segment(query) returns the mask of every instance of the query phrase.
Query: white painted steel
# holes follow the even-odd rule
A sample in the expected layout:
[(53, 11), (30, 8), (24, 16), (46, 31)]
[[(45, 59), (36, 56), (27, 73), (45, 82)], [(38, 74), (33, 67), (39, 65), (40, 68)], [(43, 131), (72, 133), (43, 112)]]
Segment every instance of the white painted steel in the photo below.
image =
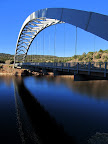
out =
[[(19, 33), (19, 35), (17, 41), (15, 56), (15, 61), (17, 60), (24, 61), (27, 54), (29, 48), (32, 42), (39, 32), (48, 27), (55, 24), (64, 22), (67, 23), (71, 24), (82, 29), (98, 36), (106, 40), (108, 40), (108, 16), (92, 12), (77, 10), (73, 9), (61, 8), (45, 8), (47, 9), (42, 9), (32, 13), (32, 14), (28, 16), (26, 20), (24, 22)], [(20, 60), (19, 58), (20, 56)]]

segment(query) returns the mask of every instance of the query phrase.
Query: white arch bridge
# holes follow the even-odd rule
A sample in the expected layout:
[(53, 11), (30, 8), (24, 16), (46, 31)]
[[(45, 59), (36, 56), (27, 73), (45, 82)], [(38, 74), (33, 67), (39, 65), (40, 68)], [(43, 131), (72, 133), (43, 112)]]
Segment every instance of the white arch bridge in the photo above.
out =
[(76, 64), (74, 63), (71, 67), (70, 64), (57, 64), (57, 63), (52, 65), (52, 64), (33, 63), (25, 63), (25, 59), (29, 50), (30, 46), (35, 38), (41, 31), (50, 26), (60, 23), (68, 23), (75, 26), (80, 28), (84, 30), (102, 38), (108, 41), (108, 16), (97, 13), (79, 10), (63, 8), (45, 8), (47, 9), (42, 9), (32, 13), (32, 14), (27, 17), (27, 18), (24, 22), (19, 33), (17, 41), (15, 54), (14, 61), (14, 66), (17, 67), (17, 65), (24, 66), (30, 66), (44, 68), (59, 69), (59, 68), (68, 72), (72, 70), (73, 69), (76, 74), (76, 72), (78, 73), (81, 69), (81, 67), (83, 67), (83, 71), (85, 70), (89, 75), (92, 71), (96, 72), (100, 72), (99, 71), (104, 74), (103, 75), (105, 78), (107, 75), (107, 63), (104, 64), (104, 66), (99, 65), (99, 68), (94, 68), (96, 67), (92, 64), (91, 63), (82, 65), (83, 64)]

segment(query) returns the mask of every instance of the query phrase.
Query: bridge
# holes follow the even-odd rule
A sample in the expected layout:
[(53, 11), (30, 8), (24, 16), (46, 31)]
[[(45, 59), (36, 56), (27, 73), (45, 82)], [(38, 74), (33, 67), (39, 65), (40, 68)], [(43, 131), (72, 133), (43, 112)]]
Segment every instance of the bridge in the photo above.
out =
[[(108, 22), (108, 16), (92, 12), (85, 11), (72, 9), (62, 8), (45, 8), (47, 9), (42, 9), (32, 13), (32, 14), (27, 17), (22, 26), (18, 36), (15, 54), (14, 61), (14, 67), (18, 67), (20, 66), (22, 68), (31, 69), (35, 71), (39, 71), (42, 70), (44, 74), (46, 72), (53, 72), (57, 74), (74, 74), (75, 76), (79, 75), (84, 77), (80, 79), (82, 79), (86, 76), (92, 76), (96, 77), (97, 76), (104, 79), (107, 79), (108, 75), (107, 62), (103, 63), (76, 63), (77, 62), (72, 63), (54, 62), (56, 61), (50, 62), (35, 62), (33, 63), (29, 61), (26, 61), (27, 55), (31, 45), (39, 33), (48, 27), (58, 24), (67, 23), (75, 26), (76, 28), (76, 39), (75, 50), (77, 46), (77, 27), (82, 29), (104, 39), (108, 41), (108, 28), (107, 30)], [(43, 47), (43, 56), (44, 54), (44, 45)], [(55, 55), (55, 48), (54, 50), (54, 57)], [(44, 38), (43, 36), (43, 40), (44, 42)]]

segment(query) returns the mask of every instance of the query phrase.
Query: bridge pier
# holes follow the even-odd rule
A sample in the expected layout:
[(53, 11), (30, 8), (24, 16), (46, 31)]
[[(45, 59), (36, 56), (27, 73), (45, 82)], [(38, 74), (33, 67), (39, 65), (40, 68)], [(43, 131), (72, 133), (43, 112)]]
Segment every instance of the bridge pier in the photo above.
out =
[(59, 73), (56, 69), (54, 70), (53, 71), (54, 76), (60, 75), (59, 74)]
[(42, 75), (48, 75), (48, 71), (47, 70), (43, 68), (42, 71)]

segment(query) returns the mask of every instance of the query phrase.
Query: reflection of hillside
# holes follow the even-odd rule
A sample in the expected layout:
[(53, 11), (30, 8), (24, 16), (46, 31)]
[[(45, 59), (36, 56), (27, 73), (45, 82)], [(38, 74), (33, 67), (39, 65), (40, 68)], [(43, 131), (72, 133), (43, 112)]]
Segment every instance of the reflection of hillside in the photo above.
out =
[(20, 79), (15, 79), (15, 84), (17, 88), (18, 92), (19, 95), (21, 99), (27, 113), (30, 120), (32, 126), (36, 134), (39, 138), (39, 141), (41, 141), (41, 144), (63, 144), (61, 143), (71, 144), (75, 143), (72, 138), (73, 137), (68, 136), (64, 131), (63, 127), (58, 125), (55, 120), (51, 117), (50, 116), (48, 112), (44, 110), (44, 109), (40, 104), (31, 94), (27, 89), (24, 84), (22, 80)]
[(9, 87), (10, 87), (12, 81), (12, 77), (10, 76), (0, 76), (0, 84), (4, 83), (3, 82)]
[[(73, 81), (73, 78), (60, 76), (56, 76), (58, 77), (45, 77), (40, 79), (40, 77), (39, 80), (41, 80), (41, 81), (45, 79), (46, 80), (50, 83), (51, 82), (56, 82), (54, 83), (59, 84), (61, 83), (66, 85), (67, 86), (73, 91), (83, 94), (87, 94), (88, 96), (92, 96), (99, 99), (99, 98), (106, 99), (108, 98), (108, 81), (106, 80), (102, 80), (86, 81)], [(35, 79), (38, 80), (38, 78)]]
[(75, 82), (73, 86), (72, 84), (72, 89), (75, 91), (85, 94), (92, 96), (99, 99), (101, 98), (104, 99), (108, 99), (108, 84), (107, 86), (108, 82), (108, 81), (90, 81), (86, 82), (82, 82), (84, 83), (78, 82), (79, 83)]
[(79, 93), (86, 94), (90, 96), (92, 96), (96, 98), (103, 98), (101, 99), (105, 98), (108, 98), (108, 82), (107, 80), (103, 80), (89, 81), (72, 81), (72, 79), (66, 78), (62, 78), (58, 77), (57, 79), (61, 79), (61, 82), (65, 84), (74, 91)]

